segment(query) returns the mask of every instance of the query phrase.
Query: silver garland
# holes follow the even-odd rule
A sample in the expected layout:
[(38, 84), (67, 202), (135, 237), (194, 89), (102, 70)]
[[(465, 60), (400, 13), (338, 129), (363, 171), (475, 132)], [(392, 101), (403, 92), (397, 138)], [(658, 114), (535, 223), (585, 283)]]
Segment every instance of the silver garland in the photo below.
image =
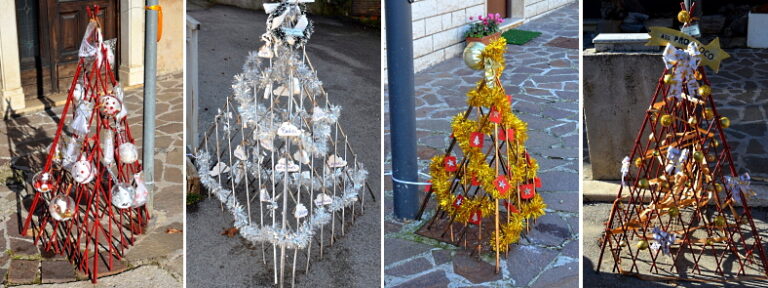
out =
[[(363, 187), (368, 172), (360, 166), (356, 169), (351, 169), (350, 178), (354, 185), (347, 186), (342, 195), (332, 197), (332, 202), (327, 209), (322, 206), (316, 207), (311, 218), (301, 224), (295, 231), (285, 230), (270, 226), (260, 227), (255, 224), (248, 224), (248, 215), (242, 204), (234, 197), (232, 191), (222, 187), (208, 172), (212, 164), (210, 153), (203, 151), (198, 151), (195, 156), (197, 167), (202, 185), (214, 194), (218, 200), (225, 205), (234, 218), (234, 227), (238, 229), (241, 236), (254, 243), (261, 242), (267, 242), (291, 249), (304, 249), (309, 245), (318, 228), (331, 222), (330, 214), (349, 206), (358, 200), (358, 193)], [(306, 179), (308, 175), (296, 175), (300, 172), (293, 175), (294, 184), (304, 185), (311, 184)], [(272, 208), (277, 209), (277, 203), (273, 201)], [(333, 172), (328, 175), (338, 175)]]

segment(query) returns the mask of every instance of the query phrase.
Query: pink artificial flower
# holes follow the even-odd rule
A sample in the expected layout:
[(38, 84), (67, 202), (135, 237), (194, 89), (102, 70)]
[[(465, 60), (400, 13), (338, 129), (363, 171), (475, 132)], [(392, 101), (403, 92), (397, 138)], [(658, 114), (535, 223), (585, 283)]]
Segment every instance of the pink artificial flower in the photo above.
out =
[(483, 20), (484, 19), (482, 15), (478, 16), (479, 21), (480, 20)]
[(501, 15), (498, 13), (495, 14), (495, 15), (497, 19), (501, 19)]
[(469, 18), (470, 21), (474, 20), (474, 18), (475, 17), (471, 16)]

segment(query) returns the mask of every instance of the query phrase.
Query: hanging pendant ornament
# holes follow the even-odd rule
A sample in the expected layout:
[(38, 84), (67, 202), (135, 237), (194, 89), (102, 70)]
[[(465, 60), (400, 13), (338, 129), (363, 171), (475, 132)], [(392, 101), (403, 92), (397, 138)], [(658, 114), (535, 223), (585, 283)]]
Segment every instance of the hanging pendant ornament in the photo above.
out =
[(89, 131), (89, 121), (92, 109), (90, 102), (84, 102), (79, 103), (75, 111), (75, 115), (70, 125), (72, 129), (77, 135), (82, 136), (86, 135)]
[(122, 110), (123, 105), (121, 101), (113, 95), (104, 95), (99, 98), (100, 110), (101, 114), (107, 117), (113, 117), (119, 114)]
[(301, 163), (306, 165), (310, 164), (310, 159), (309, 155), (306, 151), (302, 150), (297, 150), (293, 155), (294, 159)]
[(76, 103), (79, 103), (84, 101), (86, 97), (86, 92), (84, 87), (81, 82), (78, 81), (78, 83), (76, 83), (75, 88), (73, 91), (73, 97)]
[(296, 78), (294, 77), (292, 82), (292, 86), (290, 90), (284, 85), (279, 86), (278, 88), (274, 90), (274, 94), (278, 96), (282, 96), (285, 97), (295, 95), (299, 95), (301, 91), (300, 81)]
[(261, 202), (270, 202), (271, 200), (271, 198), (268, 192), (265, 188), (261, 188), (260, 191), (259, 197)]
[(119, 82), (113, 87), (113, 94), (115, 98), (119, 100), (120, 104), (120, 108), (119, 112), (115, 115), (115, 119), (120, 120), (124, 119), (128, 114), (128, 110), (125, 103), (124, 98), (124, 92)]
[(142, 174), (142, 172), (134, 174), (134, 182), (136, 183), (135, 192), (131, 206), (133, 208), (137, 208), (145, 205), (148, 199), (148, 195), (149, 193), (147, 188), (146, 188)]
[(347, 161), (342, 158), (342, 157), (334, 155), (332, 155), (326, 160), (328, 167), (333, 168), (341, 168), (346, 166), (347, 165)]
[(87, 160), (85, 155), (82, 155), (80, 159), (72, 165), (70, 172), (75, 182), (82, 184), (88, 184), (94, 179), (96, 172), (95, 168), (91, 162)]
[(246, 157), (245, 149), (242, 145), (238, 145), (234, 151), (233, 153), (236, 158), (242, 161), (247, 161), (248, 159), (247, 155)]
[(100, 147), (102, 150), (102, 158), (101, 160), (104, 165), (107, 166), (114, 164), (114, 132), (110, 129), (101, 129), (99, 137), (100, 141)]
[(63, 194), (59, 194), (51, 199), (48, 206), (51, 217), (57, 221), (66, 221), (70, 220), (73, 216), (76, 205), (75, 201), (70, 196)]
[(325, 205), (330, 205), (333, 201), (332, 197), (324, 193), (321, 193), (317, 195), (314, 201), (314, 203), (317, 207), (321, 207)]
[(223, 162), (219, 162), (209, 171), (209, 175), (213, 177), (219, 176), (219, 175), (230, 172), (230, 168), (224, 163)]
[(296, 137), (301, 135), (302, 134), (302, 130), (296, 127), (296, 126), (289, 122), (283, 122), (277, 131), (278, 136), (283, 137)]
[(133, 202), (135, 194), (135, 188), (129, 184), (125, 183), (119, 183), (114, 185), (111, 192), (111, 201), (114, 206), (120, 209), (130, 208)]
[(294, 210), (294, 216), (296, 219), (300, 219), (305, 217), (308, 215), (308, 211), (306, 207), (302, 204), (300, 203), (298, 204), (297, 204)]
[(300, 169), (299, 165), (296, 164), (292, 161), (285, 158), (280, 158), (274, 168), (277, 172), (298, 172)]
[(121, 144), (118, 148), (119, 157), (121, 162), (125, 164), (130, 164), (138, 161), (138, 152), (136, 146), (132, 143), (126, 142)]
[(57, 185), (53, 178), (52, 174), (42, 171), (35, 174), (32, 178), (33, 188), (37, 191), (43, 193), (50, 192), (56, 189)]
[(271, 48), (269, 44), (265, 44), (259, 49), (258, 56), (262, 58), (266, 58), (269, 59), (273, 58), (274, 55)]

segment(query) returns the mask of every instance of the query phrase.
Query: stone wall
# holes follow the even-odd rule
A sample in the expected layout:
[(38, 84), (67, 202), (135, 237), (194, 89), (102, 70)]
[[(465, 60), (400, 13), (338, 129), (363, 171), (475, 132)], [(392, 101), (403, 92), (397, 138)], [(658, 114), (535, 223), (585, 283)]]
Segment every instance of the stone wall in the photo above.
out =
[[(416, 0), (412, 5), (414, 64), (415, 72), (419, 72), (438, 63), (461, 54), (465, 45), (464, 40), (464, 32), (470, 16), (476, 17), (487, 13), (486, 0)], [(512, 0), (512, 17), (525, 21), (573, 2), (573, 0)], [(386, 55), (383, 55), (385, 59), (383, 76), (386, 82)], [(386, 34), (386, 24), (381, 30)], [(386, 41), (384, 41), (384, 53), (386, 53)]]
[[(614, 180), (620, 178), (620, 162), (631, 149), (649, 103), (658, 78), (664, 69), (660, 53), (596, 53), (591, 48), (584, 52), (583, 76), (584, 108), (587, 136), (593, 179), (598, 180)], [(761, 182), (768, 180), (768, 165), (766, 165), (768, 146), (768, 83), (763, 75), (768, 75), (768, 53), (763, 49), (727, 49), (731, 57), (723, 61), (719, 73), (714, 73), (708, 68), (708, 77), (712, 84), (712, 91), (719, 113), (731, 119), (732, 127), (725, 129), (737, 173), (749, 172), (753, 178)]]
[(161, 41), (157, 43), (158, 47), (157, 68), (159, 75), (179, 72), (183, 70), (184, 66), (183, 56), (185, 39), (184, 37), (185, 21), (185, 12), (183, 6), (185, 0), (162, 0), (163, 12), (163, 32)]

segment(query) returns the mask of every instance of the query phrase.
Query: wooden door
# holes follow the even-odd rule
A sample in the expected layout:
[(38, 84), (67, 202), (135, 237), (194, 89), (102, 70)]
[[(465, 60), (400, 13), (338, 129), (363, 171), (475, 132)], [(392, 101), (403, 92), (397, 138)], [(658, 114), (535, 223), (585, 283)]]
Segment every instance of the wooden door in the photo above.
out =
[[(119, 5), (118, 0), (17, 0), (17, 16), (19, 16), (19, 3), (24, 2), (28, 7), (30, 3), (38, 3), (35, 21), (19, 17), (19, 23), (24, 22), (26, 26), (37, 24), (36, 31), (37, 37), (34, 41), (22, 38), (34, 37), (32, 33), (20, 34), (20, 46), (26, 45), (27, 52), (22, 57), (22, 83), (27, 98), (45, 97), (54, 94), (67, 92), (77, 65), (79, 47), (89, 20), (85, 7), (100, 6), (99, 18), (102, 24), (102, 30), (105, 40), (117, 37), (119, 30), (118, 26), (119, 20)], [(37, 46), (35, 55), (30, 59), (31, 51), (28, 46), (32, 41)], [(115, 51), (116, 57), (120, 51)], [(113, 71), (118, 71), (116, 66)]]
[(501, 15), (502, 18), (509, 18), (508, 11), (508, 0), (487, 0), (487, 7), (488, 13), (495, 14), (497, 13)]

